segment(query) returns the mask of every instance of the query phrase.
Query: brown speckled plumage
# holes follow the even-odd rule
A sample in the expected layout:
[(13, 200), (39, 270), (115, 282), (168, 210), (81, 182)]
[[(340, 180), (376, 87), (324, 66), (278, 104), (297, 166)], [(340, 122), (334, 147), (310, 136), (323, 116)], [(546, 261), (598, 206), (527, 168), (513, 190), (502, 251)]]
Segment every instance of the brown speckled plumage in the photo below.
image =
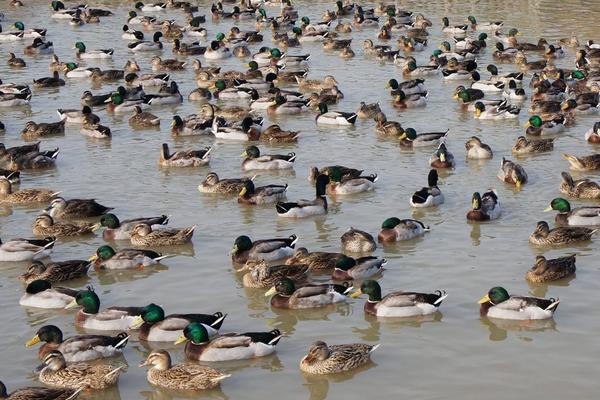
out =
[(569, 255), (570, 256), (547, 260), (544, 256), (540, 255), (536, 257), (535, 263), (531, 269), (526, 272), (525, 276), (526, 280), (536, 283), (540, 283), (558, 280), (571, 276), (576, 272), (576, 254)]
[(359, 343), (327, 346), (326, 342), (318, 341), (310, 346), (308, 354), (301, 360), (300, 365), (301, 371), (312, 374), (325, 374), (338, 373), (351, 370), (370, 362), (370, 355), (378, 346)]

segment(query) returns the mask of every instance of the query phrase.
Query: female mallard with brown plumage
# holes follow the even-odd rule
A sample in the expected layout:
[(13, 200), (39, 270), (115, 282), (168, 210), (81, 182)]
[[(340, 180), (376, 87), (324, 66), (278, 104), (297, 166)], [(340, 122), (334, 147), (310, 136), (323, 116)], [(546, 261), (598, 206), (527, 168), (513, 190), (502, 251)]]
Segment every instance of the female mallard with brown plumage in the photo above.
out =
[(380, 285), (375, 280), (366, 280), (361, 285), (360, 289), (351, 295), (352, 298), (356, 298), (363, 294), (367, 294), (370, 297), (364, 306), (364, 313), (380, 317), (394, 317), (399, 318), (429, 315), (437, 312), (440, 305), (447, 296), (446, 291), (437, 291), (434, 293), (425, 293), (398, 291), (389, 293), (382, 298)]
[(516, 320), (535, 320), (552, 318), (561, 300), (552, 298), (548, 299), (533, 297), (519, 296), (509, 295), (505, 288), (499, 287), (495, 287), (490, 289), (486, 295), (479, 300), (480, 308), (480, 315), (492, 318)]
[(35, 188), (24, 189), (13, 191), (12, 183), (5, 176), (0, 176), (0, 203), (16, 204), (46, 203), (62, 192), (57, 192), (50, 189), (40, 188), (35, 189)]
[(86, 260), (68, 260), (70, 261), (58, 262), (53, 262), (45, 264), (39, 261), (35, 261), (30, 265), (25, 273), (19, 276), (19, 280), (23, 281), (26, 285), (36, 280), (44, 280), (53, 283), (61, 282), (73, 279), (77, 279), (87, 275), (87, 271), (90, 265), (90, 262)]
[(559, 189), (562, 193), (566, 194), (571, 197), (586, 199), (596, 199), (600, 198), (600, 185), (597, 183), (589, 179), (574, 180), (570, 174), (566, 172), (561, 172), (562, 180)]
[(474, 192), (472, 199), (472, 208), (466, 215), (467, 220), (476, 221), (484, 221), (493, 220), (499, 218), (501, 214), (501, 210), (497, 193), (494, 189), (485, 192), (482, 197), (478, 192)]
[(145, 223), (142, 223), (135, 226), (132, 230), (130, 234), (131, 243), (136, 246), (165, 246), (182, 245), (190, 242), (196, 227), (194, 224), (194, 226), (178, 229), (154, 229), (149, 225)]
[(248, 260), (241, 271), (250, 271), (243, 275), (242, 282), (244, 287), (255, 288), (268, 288), (272, 287), (274, 283), (284, 278), (288, 278), (297, 283), (303, 282), (306, 280), (309, 267), (303, 264), (297, 264), (269, 265), (263, 260), (258, 261), (252, 260)]
[(591, 240), (592, 235), (598, 230), (596, 229), (592, 230), (592, 229), (581, 227), (558, 227), (551, 230), (545, 221), (539, 221), (534, 231), (530, 236), (529, 241), (532, 244), (540, 246), (557, 246), (566, 245), (579, 242)]
[(309, 252), (306, 248), (302, 247), (295, 250), (292, 257), (285, 261), (287, 265), (303, 264), (308, 266), (311, 272), (318, 271), (332, 271), (335, 267), (336, 262), (346, 256), (341, 253), (317, 252)]
[(153, 114), (149, 112), (143, 111), (140, 106), (135, 106), (133, 115), (129, 119), (129, 124), (134, 126), (141, 127), (147, 127), (156, 126), (160, 125), (160, 118)]
[(564, 153), (563, 152), (563, 157), (568, 161), (572, 169), (580, 171), (587, 171), (596, 170), (600, 169), (600, 154), (594, 154), (587, 156), (579, 156), (579, 157)]
[(375, 241), (372, 235), (364, 231), (352, 227), (346, 230), (346, 231), (341, 237), (342, 250), (345, 252), (358, 253), (366, 253), (373, 252), (377, 246)]
[(3, 382), (0, 381), (0, 399), (21, 400), (29, 400), (33, 399), (40, 400), (73, 400), (77, 398), (82, 389), (75, 390), (71, 389), (39, 387), (26, 387), (18, 389), (10, 393), (7, 392), (7, 389)]
[(352, 370), (357, 368), (370, 362), (370, 354), (379, 347), (379, 344), (375, 345), (362, 344), (361, 343), (336, 345), (328, 346), (324, 341), (318, 341), (311, 344), (308, 354), (301, 359), (300, 364), (300, 370), (307, 373), (314, 374), (327, 374), (338, 373)]
[(565, 199), (561, 198), (554, 198), (549, 205), (544, 211), (546, 212), (554, 210), (560, 212), (556, 215), (555, 220), (556, 224), (560, 225), (575, 226), (581, 226), (600, 225), (600, 207), (594, 206), (579, 207), (572, 209), (569, 202)]
[(530, 141), (523, 136), (519, 136), (515, 144), (512, 148), (512, 152), (514, 155), (518, 155), (538, 153), (552, 151), (554, 148), (554, 139), (543, 139)]
[(528, 177), (523, 167), (519, 164), (513, 162), (503, 157), (501, 161), (501, 168), (498, 174), (498, 178), (502, 181), (510, 184), (514, 184), (518, 189), (524, 184), (528, 182)]
[(573, 254), (568, 256), (554, 259), (546, 259), (543, 255), (538, 255), (532, 268), (526, 272), (525, 277), (527, 281), (535, 283), (543, 283), (563, 279), (574, 275), (576, 270), (576, 255)]
[(423, 222), (412, 219), (400, 219), (396, 217), (392, 217), (385, 220), (382, 224), (378, 237), (379, 242), (395, 242), (409, 240), (416, 237), (421, 236), (430, 231), (430, 227), (425, 225)]
[(97, 224), (87, 223), (66, 223), (56, 222), (50, 215), (42, 214), (36, 217), (33, 227), (33, 234), (37, 236), (69, 237), (90, 234), (99, 228)]
[(93, 364), (77, 363), (67, 365), (65, 359), (60, 351), (51, 351), (43, 361), (42, 369), (39, 375), (40, 382), (51, 386), (74, 389), (88, 388), (93, 389), (104, 389), (117, 383), (122, 367), (115, 367), (104, 364)]
[(493, 157), (493, 153), (491, 149), (488, 145), (484, 143), (477, 137), (473, 136), (467, 141), (465, 145), (467, 152), (467, 159), (488, 159)]
[(347, 294), (351, 291), (352, 287), (346, 284), (342, 285), (330, 284), (310, 284), (297, 288), (292, 280), (288, 278), (284, 278), (279, 280), (265, 293), (265, 297), (272, 296), (270, 302), (272, 307), (284, 309), (308, 309), (325, 307), (334, 304), (347, 301)]
[(49, 207), (44, 211), (54, 219), (77, 219), (97, 217), (102, 215), (113, 209), (110, 207), (106, 207), (98, 203), (93, 199), (72, 199), (66, 200), (61, 197), (56, 197), (51, 202)]
[(380, 112), (375, 115), (374, 119), (376, 123), (375, 131), (380, 134), (390, 136), (399, 136), (403, 134), (404, 130), (399, 122), (395, 121), (388, 121), (386, 115), (382, 112)]
[(175, 390), (196, 391), (216, 388), (220, 385), (220, 381), (231, 376), (223, 373), (212, 368), (190, 363), (184, 363), (172, 365), (170, 354), (165, 350), (158, 350), (150, 353), (145, 361), (138, 365), (141, 367), (150, 366), (147, 375), (148, 382), (156, 386), (168, 389)]
[(206, 177), (202, 183), (198, 186), (198, 190), (202, 193), (234, 194), (238, 194), (244, 187), (245, 183), (246, 182), (253, 179), (247, 177), (239, 178), (220, 179), (218, 175), (214, 172), (210, 172)]
[(36, 123), (33, 121), (28, 121), (25, 126), (21, 133), (22, 137), (27, 140), (43, 137), (64, 134), (65, 128), (65, 120), (60, 120), (62, 121), (51, 123)]

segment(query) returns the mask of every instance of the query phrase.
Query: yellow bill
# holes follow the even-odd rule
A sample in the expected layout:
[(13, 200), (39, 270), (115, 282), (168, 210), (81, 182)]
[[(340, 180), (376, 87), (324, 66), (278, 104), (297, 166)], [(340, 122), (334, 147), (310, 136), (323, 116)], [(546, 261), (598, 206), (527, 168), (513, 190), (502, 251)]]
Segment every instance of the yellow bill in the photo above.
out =
[(37, 335), (33, 337), (33, 338), (26, 342), (25, 346), (27, 347), (31, 347), (39, 343), (41, 340), (38, 335)]
[(97, 223), (92, 226), (92, 231), (95, 231), (101, 228), (102, 227), (101, 223)]
[(247, 192), (247, 188), (245, 187), (243, 187), (239, 193), (239, 196), (244, 196)]
[(248, 155), (246, 151), (245, 151), (239, 156), (242, 157), (247, 157)]
[(361, 290), (360, 289), (350, 295), (351, 298), (357, 298), (361, 296), (363, 294)]
[(95, 254), (89, 258), (88, 261), (91, 262), (95, 262), (98, 258), (99, 257)]
[(531, 125), (529, 121), (527, 121), (524, 125), (525, 128), (529, 128)]
[(273, 286), (266, 292), (264, 296), (267, 297), (269, 297), (275, 295), (277, 292), (277, 290), (275, 286)]
[(132, 329), (137, 329), (141, 327), (144, 323), (145, 322), (141, 316), (136, 316), (134, 320), (130, 325), (129, 328)]
[(485, 295), (485, 296), (481, 298), (478, 302), (479, 304), (483, 304), (491, 301), (488, 294)]
[(79, 306), (76, 300), (75, 299), (70, 302), (70, 303), (65, 306), (65, 309), (69, 309), (78, 307)]
[(187, 341), (187, 338), (183, 335), (181, 335), (174, 343), (174, 345), (178, 345)]

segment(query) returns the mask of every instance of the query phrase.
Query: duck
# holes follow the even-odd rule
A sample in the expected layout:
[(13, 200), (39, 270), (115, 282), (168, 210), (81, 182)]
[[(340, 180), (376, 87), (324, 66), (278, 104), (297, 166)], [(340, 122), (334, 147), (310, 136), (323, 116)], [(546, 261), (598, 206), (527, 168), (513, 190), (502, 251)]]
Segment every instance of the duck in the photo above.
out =
[(80, 109), (58, 109), (57, 112), (61, 121), (64, 125), (64, 122), (78, 124), (96, 124), (100, 122), (100, 118), (95, 114), (92, 113), (90, 106), (85, 105)]
[(251, 288), (270, 288), (276, 282), (283, 278), (287, 278), (297, 283), (302, 283), (306, 280), (309, 266), (301, 264), (284, 264), (270, 265), (264, 260), (257, 261), (249, 260), (240, 271), (247, 271), (242, 278), (242, 283), (244, 287)]
[(387, 260), (384, 258), (380, 258), (373, 256), (361, 257), (356, 259), (348, 256), (345, 256), (337, 261), (331, 278), (336, 281), (342, 281), (361, 280), (372, 277), (381, 273), (384, 269), (383, 267), (387, 264)]
[[(183, 102), (183, 97), (179, 91), (178, 85), (175, 81), (171, 81), (169, 86), (165, 86), (160, 89), (159, 93), (155, 94), (144, 94), (142, 98), (144, 103), (146, 103), (151, 106), (160, 105), (179, 104)], [(142, 105), (136, 105), (140, 107)]]
[(45, 41), (41, 38), (38, 37), (33, 40), (32, 44), (25, 47), (24, 50), (24, 54), (31, 55), (38, 55), (54, 54), (53, 42), (49, 41)]
[(364, 313), (379, 317), (398, 318), (415, 317), (429, 315), (436, 313), (443, 301), (447, 296), (447, 292), (439, 290), (433, 293), (426, 293), (399, 291), (390, 292), (382, 298), (380, 284), (373, 280), (366, 280), (361, 285), (360, 289), (351, 294), (351, 298), (357, 298), (366, 293), (369, 297), (364, 306)]
[(334, 166), (333, 168), (329, 169), (327, 175), (330, 179), (329, 185), (327, 187), (327, 193), (331, 195), (346, 195), (371, 191), (375, 189), (375, 183), (378, 179), (377, 174), (372, 174), (368, 176), (346, 177), (342, 169)]
[(431, 169), (428, 175), (428, 187), (424, 187), (418, 191), (413, 194), (410, 200), (410, 204), (412, 207), (419, 208), (437, 206), (444, 203), (444, 197), (437, 185), (438, 181), (438, 174), (436, 169)]
[(81, 388), (77, 390), (57, 388), (37, 387), (26, 387), (17, 389), (10, 393), (7, 392), (7, 389), (3, 382), (0, 381), (0, 398), (19, 400), (33, 399), (48, 400), (64, 400), (75, 399), (81, 391)]
[(143, 111), (140, 106), (135, 106), (133, 114), (128, 121), (130, 125), (138, 127), (152, 127), (160, 125), (160, 118), (152, 113)]
[(149, 106), (146, 102), (145, 104), (142, 99), (127, 99), (119, 92), (115, 92), (110, 95), (105, 102), (107, 112), (118, 114), (130, 114), (133, 110), (134, 112), (136, 105), (143, 109), (145, 109)]
[(548, 299), (541, 298), (509, 295), (506, 289), (502, 287), (492, 287), (488, 293), (479, 300), (480, 308), (480, 315), (492, 318), (515, 320), (540, 320), (552, 318), (561, 300), (552, 298)]
[(429, 65), (417, 66), (416, 62), (412, 61), (404, 63), (403, 70), (403, 76), (417, 77), (438, 75), (440, 69), (440, 65)]
[(26, 66), (26, 62), (21, 58), (16, 57), (15, 53), (9, 52), (8, 55), (7, 65), (13, 68), (25, 68)]
[(269, 262), (275, 261), (291, 257), (294, 252), (294, 248), (298, 238), (295, 234), (287, 238), (266, 239), (253, 241), (247, 236), (243, 235), (236, 238), (231, 253), (232, 261), (237, 264), (245, 264), (248, 260), (257, 261), (263, 260)]
[(63, 332), (56, 325), (45, 325), (38, 329), (35, 335), (30, 340), (26, 342), (26, 347), (31, 347), (41, 342), (46, 342), (39, 348), (38, 355), (42, 361), (51, 352), (57, 350), (61, 352), (65, 360), (70, 363), (89, 361), (121, 355), (123, 349), (127, 343), (130, 336), (123, 332), (115, 336), (97, 335), (78, 335), (63, 339)]
[(5, 93), (0, 89), (0, 108), (11, 107), (16, 107), (29, 105), (29, 101), (31, 98), (32, 94), (30, 93), (25, 94)]
[(208, 47), (201, 46), (199, 42), (195, 42), (189, 43), (182, 42), (178, 39), (174, 39), (173, 44), (173, 53), (186, 56), (191, 55), (201, 55), (205, 53)]
[(173, 136), (188, 136), (202, 134), (212, 131), (213, 123), (215, 122), (215, 118), (204, 118), (197, 115), (192, 115), (188, 116), (183, 119), (179, 116), (175, 115), (172, 120), (171, 125), (171, 132)]
[(120, 221), (118, 217), (111, 213), (107, 213), (100, 218), (100, 226), (105, 227), (103, 234), (103, 238), (106, 240), (129, 240), (132, 231), (137, 224), (146, 224), (151, 226), (164, 225), (168, 224), (170, 218), (166, 215), (150, 217), (142, 217)]
[(465, 35), (468, 28), (468, 25), (464, 25), (450, 26), (449, 24), (449, 20), (447, 17), (443, 17), (442, 20), (442, 32), (447, 33), (451, 33), (455, 35)]
[(386, 115), (382, 112), (380, 112), (375, 115), (374, 120), (376, 122), (375, 131), (379, 134), (390, 136), (400, 136), (404, 131), (400, 123), (396, 121), (388, 121)]
[(358, 113), (354, 113), (335, 111), (329, 111), (327, 105), (324, 103), (319, 103), (319, 113), (315, 119), (317, 124), (326, 125), (346, 126), (350, 125), (354, 125), (358, 117)]
[(552, 229), (550, 229), (546, 221), (539, 221), (536, 225), (534, 232), (530, 235), (529, 242), (532, 244), (539, 246), (555, 246), (568, 245), (574, 243), (591, 240), (592, 236), (598, 230), (581, 227), (559, 227)]
[(423, 107), (427, 105), (427, 99), (426, 101), (427, 93), (423, 95), (419, 93), (412, 94), (407, 96), (402, 90), (399, 90), (393, 102), (393, 106), (398, 109), (414, 108)]
[(99, 330), (123, 331), (127, 330), (134, 320), (137, 315), (140, 315), (142, 307), (110, 307), (100, 311), (100, 300), (94, 290), (79, 290), (74, 300), (64, 308), (69, 309), (79, 307), (84, 307), (75, 314), (75, 325), (81, 328), (101, 331)]
[(390, 94), (393, 96), (397, 96), (399, 93), (399, 91), (403, 91), (406, 95), (410, 95), (420, 93), (426, 93), (425, 83), (425, 79), (416, 79), (405, 81), (400, 83), (395, 79), (390, 79), (388, 82), (387, 87), (391, 88)]
[(26, 272), (19, 276), (19, 280), (23, 281), (27, 285), (36, 280), (43, 280), (52, 283), (57, 283), (80, 278), (86, 276), (89, 268), (90, 264), (87, 260), (71, 260), (59, 262), (52, 262), (45, 264), (38, 260), (36, 260), (31, 263)]
[(130, 237), (131, 243), (135, 246), (167, 246), (182, 245), (190, 242), (196, 225), (179, 229), (175, 228), (167, 229), (154, 229), (146, 223), (139, 223), (133, 227), (130, 233)]
[(163, 36), (162, 32), (155, 32), (153, 36), (153, 41), (143, 40), (139, 40), (128, 44), (128, 48), (134, 53), (139, 52), (162, 51), (163, 47), (163, 43), (159, 40)]
[(302, 247), (295, 250), (291, 258), (286, 260), (286, 265), (306, 265), (311, 272), (327, 271), (332, 272), (338, 260), (342, 259), (345, 255), (341, 253), (321, 252), (309, 252), (306, 248)]
[(86, 388), (99, 390), (112, 386), (116, 384), (123, 367), (115, 367), (105, 364), (96, 364), (76, 363), (67, 365), (64, 357), (60, 351), (52, 351), (44, 358), (41, 371), (39, 375), (39, 381), (47, 385), (62, 388), (77, 389)]
[(593, 144), (600, 143), (600, 122), (595, 122), (597, 123), (594, 123), (593, 127), (587, 131), (586, 132), (584, 137), (587, 142)]
[(167, 143), (163, 143), (160, 154), (159, 161), (159, 165), (165, 167), (194, 167), (206, 165), (210, 162), (210, 155), (212, 148), (206, 148), (202, 150), (181, 150), (171, 154)]
[(511, 119), (518, 118), (520, 111), (520, 107), (506, 103), (505, 101), (496, 106), (486, 107), (484, 103), (480, 101), (477, 101), (474, 106), (474, 117), (477, 119), (496, 120)]
[(139, 365), (141, 367), (149, 366), (147, 377), (148, 382), (155, 386), (169, 390), (186, 391), (195, 391), (213, 389), (219, 387), (221, 381), (232, 376), (209, 367), (196, 364), (188, 363), (172, 364), (171, 355), (165, 350), (155, 350), (150, 353), (144, 362)]
[(600, 199), (600, 185), (597, 183), (589, 179), (574, 180), (572, 176), (567, 172), (562, 172), (561, 174), (562, 180), (559, 189), (563, 193), (571, 197), (586, 199)]
[(369, 253), (374, 251), (377, 246), (375, 241), (372, 235), (367, 232), (351, 227), (342, 234), (341, 239), (342, 248), (344, 252), (357, 253)]
[(488, 144), (483, 143), (478, 137), (473, 136), (467, 140), (465, 145), (467, 152), (467, 159), (488, 159), (493, 157), (493, 153), (491, 149)]
[(48, 203), (49, 201), (60, 193), (50, 189), (42, 188), (35, 188), (21, 189), (14, 192), (12, 184), (10, 180), (3, 176), (0, 176), (0, 203), (9, 204), (17, 204)]
[(111, 131), (109, 127), (99, 124), (85, 124), (81, 127), (80, 132), (81, 134), (92, 138), (101, 139), (111, 138)]
[(205, 51), (203, 55), (205, 59), (210, 60), (220, 60), (232, 57), (232, 53), (229, 47), (223, 46), (222, 47), (218, 41), (212, 41), (209, 46)]
[(472, 208), (466, 215), (467, 220), (472, 221), (486, 221), (498, 219), (501, 214), (501, 209), (498, 197), (498, 193), (492, 188), (481, 196), (479, 192), (475, 192), (472, 197)]
[(114, 208), (104, 206), (98, 203), (93, 199), (72, 199), (66, 200), (61, 197), (56, 197), (51, 202), (49, 207), (45, 210), (47, 214), (56, 219), (76, 219), (96, 217), (103, 215)]
[(532, 141), (527, 140), (524, 136), (519, 136), (516, 143), (512, 148), (512, 154), (519, 155), (537, 153), (552, 151), (554, 147), (554, 139), (543, 139)]
[(125, 76), (125, 81), (127, 85), (135, 87), (140, 86), (144, 88), (157, 87), (161, 87), (165, 85), (170, 79), (170, 75), (166, 73), (156, 74), (145, 74), (140, 76), (135, 73), (130, 73)]
[(439, 145), (444, 138), (448, 135), (449, 129), (444, 132), (426, 132), (417, 134), (414, 128), (406, 128), (403, 132), (399, 137), (399, 145), (406, 148), (423, 147), (428, 146)]
[(347, 294), (353, 289), (347, 285), (327, 284), (310, 284), (297, 288), (292, 280), (288, 278), (283, 278), (278, 281), (265, 293), (265, 297), (272, 296), (270, 302), (271, 306), (275, 308), (286, 309), (309, 309), (325, 307), (334, 304), (344, 302), (348, 299)]
[(334, 345), (328, 346), (324, 341), (316, 341), (311, 344), (307, 355), (302, 358), (300, 362), (300, 370), (305, 373), (317, 375), (340, 373), (353, 370), (362, 366), (370, 362), (371, 353), (377, 349), (379, 345), (371, 345), (360, 343)]
[(122, 30), (123, 30), (123, 34), (121, 36), (122, 39), (127, 40), (143, 40), (144, 36), (143, 32), (132, 29), (127, 25), (123, 25)]
[(76, 58), (85, 59), (112, 59), (113, 54), (115, 49), (109, 49), (87, 50), (85, 44), (82, 42), (76, 42), (75, 46), (76, 52), (75, 54)]
[(254, 205), (267, 204), (273, 204), (285, 199), (288, 186), (287, 184), (281, 185), (274, 184), (257, 187), (256, 188), (252, 180), (246, 180), (243, 184), (238, 196), (238, 203)]
[(221, 327), (227, 315), (220, 312), (212, 314), (175, 314), (165, 315), (164, 309), (153, 302), (140, 310), (141, 312), (130, 325), (130, 329), (139, 329), (139, 339), (152, 342), (173, 342), (179, 338), (183, 333), (183, 329), (191, 323), (199, 323), (203, 325), (211, 337), (216, 335)]
[(556, 225), (571, 226), (583, 226), (600, 225), (600, 207), (592, 206), (579, 207), (572, 209), (570, 204), (565, 198), (554, 198), (549, 205), (544, 211), (546, 212), (554, 210), (559, 212), (558, 213), (555, 218)]
[(303, 218), (318, 215), (323, 215), (327, 213), (328, 206), (326, 196), (327, 186), (331, 179), (326, 175), (320, 175), (316, 181), (316, 196), (314, 200), (300, 200), (297, 202), (280, 202), (276, 203), (276, 209), (278, 217), (295, 218)]
[(448, 168), (452, 168), (455, 166), (454, 155), (448, 151), (444, 143), (442, 141), (439, 145), (435, 152), (432, 155), (429, 161), (430, 167), (440, 169)]
[(174, 59), (162, 59), (158, 56), (154, 56), (151, 60), (152, 70), (156, 72), (157, 71), (169, 71), (182, 70), (185, 68), (186, 62), (181, 61)]
[(229, 333), (217, 336), (211, 340), (206, 329), (203, 324), (197, 323), (191, 323), (184, 329), (184, 333), (174, 344), (186, 343), (184, 352), (187, 360), (212, 362), (215, 361), (226, 361), (250, 359), (266, 356), (275, 353), (275, 347), (283, 336), (280, 331), (276, 329), (269, 332), (261, 332)]
[(525, 125), (526, 129), (526, 133), (533, 136), (548, 135), (553, 135), (561, 133), (566, 129), (564, 124), (565, 120), (564, 116), (550, 120), (543, 121), (541, 117), (537, 115), (534, 115), (529, 118), (527, 123)]
[(521, 165), (513, 162), (503, 157), (501, 161), (501, 168), (498, 174), (498, 178), (502, 181), (510, 184), (514, 184), (518, 190), (523, 184), (527, 183), (528, 179), (527, 173)]
[(486, 69), (491, 75), (489, 80), (492, 82), (501, 82), (505, 84), (505, 86), (510, 84), (510, 81), (516, 81), (517, 86), (521, 86), (524, 75), (523, 72), (511, 72), (500, 75), (497, 67), (493, 64), (489, 64)]
[(239, 127), (233, 126), (219, 126), (218, 119), (214, 119), (212, 129), (214, 135), (217, 139), (226, 140), (253, 141), (258, 140), (261, 134), (260, 130), (260, 126), (256, 126), (253, 119), (250, 117), (246, 117), (241, 121), (241, 125)]
[(259, 138), (259, 140), (266, 141), (270, 143), (283, 143), (296, 142), (299, 136), (299, 132), (295, 131), (287, 130), (283, 130), (279, 125), (274, 124), (264, 129)]
[(19, 304), (26, 307), (49, 309), (55, 308), (62, 309), (73, 300), (78, 290), (64, 287), (53, 287), (49, 281), (43, 280), (34, 280), (27, 285), (25, 293), (19, 300)]
[(467, 22), (468, 22), (472, 25), (470, 26), (473, 31), (478, 30), (491, 30), (495, 31), (499, 30), (503, 27), (504, 23), (503, 21), (478, 22), (474, 16), (468, 16), (467, 18)]
[(18, 171), (32, 169), (42, 169), (54, 167), (57, 156), (60, 152), (58, 148), (53, 150), (43, 151), (39, 151), (39, 142), (31, 145), (25, 145), (6, 149), (4, 145), (0, 143), (0, 161), (5, 162), (6, 168), (13, 171)]
[(260, 150), (255, 146), (248, 146), (242, 155), (245, 158), (240, 166), (243, 171), (258, 170), (273, 170), (292, 169), (294, 165), (294, 161), (296, 160), (296, 153), (290, 153), (286, 155), (262, 155), (261, 157)]
[[(111, 93), (106, 94), (94, 95), (91, 91), (87, 90), (82, 93), (80, 102), (84, 107), (86, 106), (90, 108), (93, 107), (97, 107), (104, 106), (107, 100), (111, 97)], [(97, 116), (93, 116), (91, 120), (88, 118), (88, 115), (80, 115), (85, 118), (81, 119), (82, 122), (88, 122), (86, 121), (95, 122)], [(82, 109), (80, 114), (84, 114)], [(100, 122), (98, 117), (97, 122)]]
[(600, 169), (600, 154), (594, 154), (587, 156), (576, 156), (565, 153), (561, 156), (569, 162), (571, 169), (579, 171), (589, 171), (596, 170)]
[(423, 236), (425, 233), (430, 231), (430, 227), (419, 220), (411, 219), (400, 219), (396, 217), (391, 217), (383, 221), (380, 232), (378, 234), (378, 241), (386, 243), (404, 241), (414, 239), (412, 238)]
[(47, 214), (41, 214), (36, 217), (33, 226), (33, 234), (37, 236), (71, 237), (75, 236), (91, 234), (99, 227), (95, 224), (89, 223), (66, 223), (56, 222), (53, 217)]
[(0, 42), (11, 42), (18, 41), (24, 39), (24, 32), (20, 31), (13, 31), (3, 32), (0, 25)]
[(117, 81), (123, 79), (125, 74), (124, 70), (114, 69), (101, 70), (97, 68), (92, 70), (90, 77), (94, 82), (110, 82)]
[(137, 2), (136, 4), (135, 2), (134, 8), (143, 12), (147, 12), (149, 13), (159, 11), (165, 11), (167, 6), (167, 4), (165, 3), (145, 4), (141, 2)]
[(46, 77), (35, 79), (33, 79), (33, 86), (37, 88), (41, 88), (58, 87), (65, 85), (65, 81), (60, 78), (58, 71), (54, 71), (52, 77)]
[(314, 183), (319, 175), (323, 174), (329, 176), (330, 173), (339, 171), (342, 176), (342, 180), (346, 180), (350, 179), (359, 178), (365, 170), (360, 170), (339, 165), (333, 165), (320, 168), (316, 167), (312, 167), (309, 172), (308, 180)]
[(38, 260), (48, 257), (52, 250), (57, 239), (53, 237), (48, 237), (43, 239), (25, 239), (21, 238), (9, 240), (5, 242), (0, 241), (0, 262), (14, 262)]
[[(274, 101), (275, 99), (275, 104), (270, 105), (267, 109), (267, 114), (272, 115), (274, 114), (279, 115), (292, 115), (299, 114), (307, 110), (306, 106), (305, 101), (293, 101), (289, 100), (284, 96), (280, 95), (276, 95)], [(318, 116), (317, 119), (318, 122)]]
[(554, 259), (547, 259), (542, 255), (536, 256), (535, 262), (531, 269), (528, 270), (525, 275), (526, 280), (533, 283), (544, 283), (559, 280), (573, 276), (576, 271), (576, 254), (571, 254), (571, 255)]
[(88, 261), (98, 270), (101, 269), (115, 270), (124, 269), (142, 269), (149, 266), (158, 264), (164, 259), (170, 257), (170, 255), (163, 255), (155, 251), (138, 249), (125, 249), (115, 250), (111, 247), (107, 245), (103, 245), (98, 248), (93, 256), (90, 257)]

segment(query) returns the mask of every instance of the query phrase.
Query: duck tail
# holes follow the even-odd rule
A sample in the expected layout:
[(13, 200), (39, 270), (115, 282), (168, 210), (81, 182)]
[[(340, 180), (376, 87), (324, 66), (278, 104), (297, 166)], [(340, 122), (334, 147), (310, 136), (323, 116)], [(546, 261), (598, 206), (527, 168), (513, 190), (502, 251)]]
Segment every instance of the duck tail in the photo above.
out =
[(60, 149), (58, 148), (51, 152), (52, 153), (48, 156), (52, 159), (56, 159), (59, 153), (60, 153)]
[(373, 345), (371, 349), (370, 348), (369, 353), (372, 353), (373, 352), (380, 347), (381, 344), (379, 343), (374, 345)]
[(51, 238), (51, 241), (44, 245), (43, 248), (36, 252), (35, 254), (38, 254), (50, 248), (53, 248), (55, 243), (56, 243), (56, 238)]
[(65, 120), (66, 118), (66, 114), (63, 113), (63, 109), (58, 109), (57, 111), (57, 115), (58, 114), (61, 121)]
[(190, 237), (192, 236), (194, 231), (196, 227), (196, 225), (189, 227), (182, 230), (182, 235), (185, 237)]
[(86, 387), (81, 387), (74, 392), (68, 397), (64, 400), (72, 400), (76, 399), (79, 395), (85, 388)]
[(560, 302), (560, 299), (556, 298), (558, 299), (550, 299), (553, 300), (551, 304), (545, 308), (545, 311), (555, 311), (558, 306)]
[(290, 153), (289, 156), (290, 156), (287, 161), (290, 162), (294, 162), (297, 156), (295, 153)]
[(227, 314), (224, 314), (220, 312), (218, 312), (214, 314), (217, 318), (214, 322), (210, 324), (211, 327), (218, 330), (221, 326), (224, 320), (227, 316)]
[(167, 258), (175, 257), (175, 255), (173, 254), (165, 254), (167, 255), (162, 255), (158, 257), (152, 259), (153, 261), (158, 262), (159, 262)]
[(118, 349), (124, 348), (128, 341), (130, 337), (129, 335), (123, 332), (116, 336), (118, 338), (122, 339), (113, 346)]
[(213, 149), (213, 147), (209, 147), (205, 154), (202, 156), (202, 160), (206, 160), (209, 156)]
[(274, 329), (271, 333), (276, 336), (267, 343), (269, 345), (276, 345), (283, 336), (279, 330), (277, 328), (275, 331)]
[(117, 373), (123, 369), (124, 367), (125, 366), (120, 366), (118, 367), (104, 375), (102, 378), (103, 379), (105, 379)]
[(61, 191), (56, 191), (58, 192), (53, 192), (51, 195), (51, 197), (55, 197), (62, 193)]
[(224, 374), (218, 377), (212, 378), (211, 377), (211, 381), (215, 383), (227, 378), (231, 377), (231, 374)]
[(590, 236), (594, 235), (594, 234), (600, 230), (600, 229), (595, 229), (591, 231)]
[(437, 300), (432, 304), (437, 306), (441, 304), (443, 300), (447, 298), (448, 294), (444, 291), (438, 291), (439, 296)]
[(384, 258), (381, 260), (381, 267), (385, 266), (388, 262), (388, 260)]
[(294, 234), (289, 237), (289, 238), (291, 241), (289, 245), (289, 247), (293, 248), (299, 239), (297, 235)]

